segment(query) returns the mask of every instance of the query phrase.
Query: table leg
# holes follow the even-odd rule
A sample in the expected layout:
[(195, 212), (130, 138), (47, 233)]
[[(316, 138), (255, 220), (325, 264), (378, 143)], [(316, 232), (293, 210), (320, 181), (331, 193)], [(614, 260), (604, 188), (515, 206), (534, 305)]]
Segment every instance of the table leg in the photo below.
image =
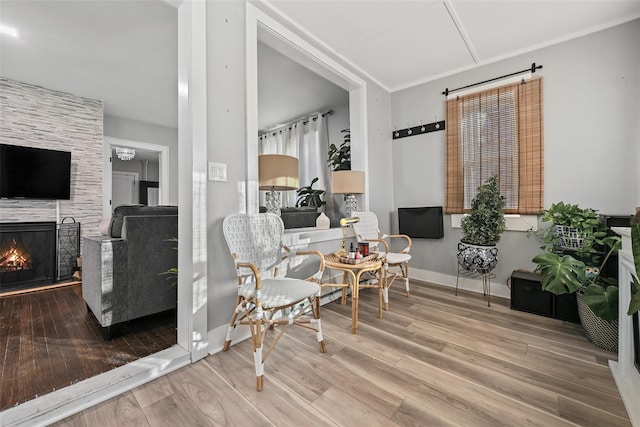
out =
[[(345, 305), (346, 303), (346, 292), (347, 288), (343, 286), (342, 290), (342, 294), (341, 305)], [(349, 283), (348, 278), (348, 274), (347, 272), (343, 272), (343, 283), (348, 285)]]
[(379, 310), (379, 319), (382, 319), (382, 311), (383, 293), (383, 289), (386, 283), (386, 277), (383, 283), (383, 271), (382, 266), (379, 271), (379, 285), (378, 296), (379, 302), (378, 306)]
[(359, 293), (358, 279), (359, 281), (359, 274), (355, 275), (352, 271), (347, 272), (352, 279), (351, 285), (351, 289), (352, 295), (351, 294), (352, 302), (352, 334), (357, 334), (358, 313)]

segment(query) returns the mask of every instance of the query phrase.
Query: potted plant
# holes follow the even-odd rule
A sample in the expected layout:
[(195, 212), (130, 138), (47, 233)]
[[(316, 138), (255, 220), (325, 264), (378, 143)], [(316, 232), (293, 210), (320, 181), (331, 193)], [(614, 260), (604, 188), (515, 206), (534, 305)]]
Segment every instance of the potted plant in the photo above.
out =
[[(533, 258), (533, 262), (537, 264), (536, 272), (540, 273), (542, 289), (558, 295), (576, 293), (579, 314), (582, 325), (589, 340), (600, 347), (609, 351), (617, 351), (618, 288), (616, 279), (605, 276), (605, 267), (611, 255), (619, 249), (622, 240), (617, 236), (607, 236), (606, 226), (599, 218), (596, 211), (592, 209), (583, 209), (576, 205), (568, 205), (561, 202), (553, 205), (550, 209), (543, 211), (542, 219), (554, 223), (549, 227), (535, 234), (544, 243), (541, 247), (545, 252)], [(571, 228), (569, 236), (558, 225)]]
[(596, 254), (603, 244), (602, 239), (607, 236), (607, 229), (595, 210), (588, 208), (581, 208), (577, 205), (567, 204), (563, 202), (552, 203), (550, 208), (544, 211), (541, 217), (542, 222), (549, 222), (554, 225), (541, 231), (538, 236), (545, 244), (548, 249), (574, 249), (579, 257), (585, 257)]
[(322, 198), (326, 192), (325, 190), (317, 189), (313, 189), (313, 185), (320, 179), (317, 177), (315, 177), (308, 186), (304, 186), (297, 189), (296, 193), (298, 197), (295, 207), (312, 207), (316, 209), (326, 204), (326, 203)]
[(462, 218), (461, 225), (463, 236), (461, 241), (458, 245), (458, 263), (467, 271), (478, 273), (486, 273), (492, 270), (497, 264), (498, 260), (497, 255), (498, 251), (496, 247), (506, 226), (504, 215), (505, 202), (500, 193), (498, 175), (494, 175), (486, 180), (483, 184), (478, 187), (478, 191), (472, 202), (469, 214)]
[(332, 143), (329, 145), (328, 158), (329, 168), (334, 171), (343, 170), (351, 170), (351, 158), (350, 135), (350, 129), (345, 129), (340, 132), (344, 133), (343, 142), (339, 147)]

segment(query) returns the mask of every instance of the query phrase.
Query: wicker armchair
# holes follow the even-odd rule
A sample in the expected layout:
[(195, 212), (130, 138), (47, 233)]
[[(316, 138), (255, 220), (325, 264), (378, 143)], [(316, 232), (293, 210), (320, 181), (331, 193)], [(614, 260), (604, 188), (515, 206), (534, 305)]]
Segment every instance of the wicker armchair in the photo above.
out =
[[(407, 298), (410, 294), (409, 288), (408, 263), (412, 257), (409, 253), (412, 243), (411, 238), (406, 235), (388, 235), (383, 233), (379, 230), (377, 216), (371, 212), (354, 212), (351, 216), (359, 218), (359, 221), (353, 224), (354, 231), (358, 242), (369, 242), (371, 252), (378, 252), (383, 263), (383, 267), (385, 271), (385, 282), (383, 286), (383, 298), (386, 311), (388, 308), (388, 290), (396, 278), (400, 277), (404, 279)], [(393, 239), (403, 239), (406, 243), (406, 247), (398, 253), (390, 252), (389, 243)]]
[[(224, 346), (225, 351), (229, 349), (234, 329), (241, 324), (249, 325), (253, 341), (255, 367), (258, 392), (263, 388), (264, 363), (273, 349), (289, 325), (298, 325), (314, 331), (322, 353), (326, 351), (322, 334), (319, 306), (321, 289), (320, 284), (324, 268), (324, 257), (319, 251), (301, 251), (294, 253), (282, 244), (284, 228), (281, 218), (275, 214), (266, 213), (255, 215), (234, 214), (226, 217), (223, 222), (223, 232), (236, 267), (238, 280), (238, 294), (235, 308), (230, 321)], [(288, 267), (293, 265), (297, 256), (318, 256), (319, 266), (314, 274), (306, 279), (284, 277)], [(263, 351), (263, 347), (268, 333), (280, 329), (279, 333), (271, 341), (269, 348)]]

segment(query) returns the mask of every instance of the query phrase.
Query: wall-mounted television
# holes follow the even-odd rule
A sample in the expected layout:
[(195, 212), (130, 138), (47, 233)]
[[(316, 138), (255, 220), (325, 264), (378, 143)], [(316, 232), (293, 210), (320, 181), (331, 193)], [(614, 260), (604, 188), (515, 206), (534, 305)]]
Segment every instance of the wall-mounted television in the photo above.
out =
[(443, 213), (442, 206), (435, 206), (433, 207), (420, 207), (398, 208), (399, 233), (408, 235), (413, 238), (439, 239), (444, 237), (443, 224)]
[(0, 144), (0, 198), (11, 199), (31, 199), (70, 200), (71, 153), (67, 151), (62, 151), (4, 144)]

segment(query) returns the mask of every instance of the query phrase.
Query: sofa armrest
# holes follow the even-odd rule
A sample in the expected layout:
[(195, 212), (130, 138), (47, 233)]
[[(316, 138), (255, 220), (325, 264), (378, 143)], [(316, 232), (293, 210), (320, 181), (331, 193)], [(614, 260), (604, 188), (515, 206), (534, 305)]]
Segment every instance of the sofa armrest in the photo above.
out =
[(82, 291), (84, 300), (102, 327), (107, 327), (127, 320), (126, 316), (127, 310), (127, 281), (126, 272), (127, 248), (123, 239), (100, 236), (83, 238), (82, 258), (83, 262), (83, 270)]

